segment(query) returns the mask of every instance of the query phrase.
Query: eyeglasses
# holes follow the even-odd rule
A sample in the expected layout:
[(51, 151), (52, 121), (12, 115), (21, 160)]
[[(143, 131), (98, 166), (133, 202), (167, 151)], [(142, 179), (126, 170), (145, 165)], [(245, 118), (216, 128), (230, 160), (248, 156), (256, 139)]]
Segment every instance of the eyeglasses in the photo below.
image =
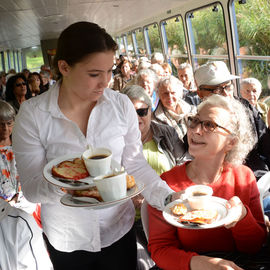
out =
[(27, 84), (24, 82), (20, 83), (16, 83), (16, 85), (15, 83), (16, 87), (25, 86)]
[(141, 108), (136, 110), (136, 111), (138, 115), (138, 116), (143, 117), (145, 117), (148, 113), (148, 111), (149, 107), (145, 108)]
[(224, 130), (230, 134), (232, 134), (232, 132), (225, 128), (219, 125), (213, 121), (209, 120), (207, 120), (201, 121), (199, 118), (195, 117), (188, 117), (187, 126), (192, 129), (197, 127), (200, 123), (202, 128), (205, 132), (212, 132), (218, 127)]
[(215, 89), (211, 89), (202, 87), (199, 87), (200, 90), (203, 90), (211, 92), (215, 94), (222, 94), (226, 91), (227, 92), (229, 92), (233, 90), (233, 84), (228, 84), (230, 85), (220, 86), (216, 87)]

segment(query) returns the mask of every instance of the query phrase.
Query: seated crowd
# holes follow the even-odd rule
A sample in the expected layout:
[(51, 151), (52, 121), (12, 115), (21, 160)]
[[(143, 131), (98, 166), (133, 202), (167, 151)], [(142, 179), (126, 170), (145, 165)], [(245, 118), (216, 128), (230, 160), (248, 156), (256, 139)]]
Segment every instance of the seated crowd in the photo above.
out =
[[(216, 269), (245, 269), (250, 262), (249, 254), (255, 254), (259, 252), (267, 240), (266, 220), (262, 211), (259, 193), (256, 182), (270, 170), (270, 132), (269, 128), (270, 116), (267, 105), (259, 101), (262, 88), (261, 84), (255, 77), (241, 80), (241, 98), (235, 95), (233, 80), (240, 78), (230, 73), (225, 63), (220, 61), (209, 62), (199, 67), (193, 72), (192, 66), (187, 63), (180, 64), (177, 70), (178, 78), (173, 76), (170, 64), (166, 63), (162, 54), (156, 52), (150, 60), (145, 57), (131, 61), (123, 56), (117, 59), (113, 71), (113, 76), (109, 86), (113, 90), (118, 91), (129, 98), (137, 114), (143, 152), (145, 158), (149, 164), (171, 189), (178, 192), (196, 184), (211, 186), (215, 196), (228, 200), (228, 207), (233, 213), (224, 226), (206, 230), (189, 230), (175, 227), (166, 222), (161, 211), (148, 205), (149, 223), (149, 241), (141, 240), (143, 232), (140, 217), (140, 208), (144, 198), (140, 194), (132, 200), (137, 212), (135, 226), (138, 241), (142, 243), (147, 257), (150, 253), (153, 262), (148, 268), (138, 265), (138, 269), (149, 269), (155, 263), (155, 269), (189, 269), (193, 270)], [(29, 213), (29, 220), (33, 217), (39, 222), (35, 209), (40, 205), (32, 204), (25, 199), (21, 190), (13, 151), (11, 134), (14, 120), (22, 102), (48, 91), (53, 82), (50, 70), (43, 67), (39, 73), (25, 69), (20, 73), (0, 73), (0, 170), (0, 196), (3, 200), (0, 207), (10, 206)], [(37, 240), (35, 248), (44, 249), (40, 228), (35, 228)], [(6, 230), (5, 219), (0, 215), (0, 229)], [(1, 264), (2, 256), (0, 251), (0, 269), (9, 269)], [(52, 266), (46, 262), (46, 270)]]

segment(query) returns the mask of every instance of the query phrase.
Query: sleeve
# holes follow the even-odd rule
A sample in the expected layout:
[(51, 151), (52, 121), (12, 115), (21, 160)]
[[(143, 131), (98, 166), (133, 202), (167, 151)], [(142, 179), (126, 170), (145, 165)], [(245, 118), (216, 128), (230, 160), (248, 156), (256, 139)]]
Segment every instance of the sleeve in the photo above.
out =
[(178, 238), (177, 232), (177, 228), (165, 222), (162, 216), (161, 212), (155, 209), (148, 205), (149, 227), (149, 242), (148, 247), (151, 257), (158, 266), (163, 269), (170, 270), (190, 270), (190, 266), (189, 268), (191, 257), (199, 254), (192, 252), (187, 252), (181, 249), (181, 244)]
[(45, 155), (45, 150), (40, 140), (39, 132), (40, 132), (37, 122), (35, 118), (36, 113), (34, 108), (30, 102), (26, 102), (21, 105), (19, 113), (16, 117), (15, 124), (12, 135), (13, 148), (15, 153), (17, 166), (23, 193), (26, 198), (31, 202), (38, 203), (52, 203), (59, 200), (60, 196), (64, 194), (61, 190), (45, 181), (42, 174), (43, 169), (47, 162)]
[[(247, 215), (240, 221), (236, 225), (236, 226), (231, 229), (237, 248), (240, 252), (249, 253), (255, 253), (259, 251), (266, 240), (267, 235), (265, 223), (261, 205), (260, 200), (260, 196), (254, 175), (251, 170), (248, 169), (249, 173), (245, 178), (245, 182), (251, 180), (249, 188), (249, 192), (246, 187), (245, 193), (249, 193), (249, 202), (243, 202), (247, 210)], [(246, 180), (249, 178), (250, 180)]]
[(126, 95), (124, 97), (125, 101), (122, 106), (125, 106), (125, 116), (127, 123), (127, 132), (125, 136), (125, 145), (122, 158), (122, 162), (128, 173), (134, 176), (136, 180), (141, 181), (145, 184), (145, 188), (142, 194), (149, 204), (159, 209), (163, 209), (165, 199), (169, 194), (173, 192), (166, 183), (157, 174), (150, 166), (147, 162), (143, 155), (142, 148), (141, 138), (141, 134), (139, 129), (138, 118), (133, 105)]

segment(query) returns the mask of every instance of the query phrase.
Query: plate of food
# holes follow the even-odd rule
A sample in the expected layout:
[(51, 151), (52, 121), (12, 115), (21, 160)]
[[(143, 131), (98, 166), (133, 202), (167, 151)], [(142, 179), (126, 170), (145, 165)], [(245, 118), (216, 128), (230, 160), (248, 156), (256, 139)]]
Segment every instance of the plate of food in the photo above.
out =
[[(70, 154), (62, 156), (52, 160), (48, 163), (46, 165), (43, 170), (43, 175), (45, 180), (56, 186), (71, 190), (81, 190), (89, 188), (94, 186), (93, 178), (88, 172), (86, 168), (83, 160), (81, 157), (81, 153), (73, 153), (75, 154)], [(121, 165), (114, 160), (111, 160), (111, 166), (112, 170), (116, 169), (117, 170), (121, 170)]]
[(172, 202), (165, 207), (163, 211), (163, 216), (166, 221), (172, 225), (180, 228), (191, 229), (206, 229), (219, 227), (224, 225), (228, 216), (229, 212), (226, 206), (227, 200), (214, 196), (208, 197), (208, 202), (203, 209), (192, 209), (189, 204), (187, 200), (183, 200), (179, 199)]
[[(144, 184), (139, 181), (135, 181), (133, 177), (130, 179), (127, 178), (127, 193), (126, 197), (123, 198), (118, 200), (105, 202), (102, 199), (96, 187), (91, 187), (88, 189), (75, 191), (73, 195), (69, 194), (64, 195), (60, 200), (60, 202), (64, 205), (72, 207), (86, 207), (96, 209), (100, 209), (109, 207), (126, 202), (128, 200), (142, 192), (144, 189)], [(128, 181), (130, 182), (128, 185)]]

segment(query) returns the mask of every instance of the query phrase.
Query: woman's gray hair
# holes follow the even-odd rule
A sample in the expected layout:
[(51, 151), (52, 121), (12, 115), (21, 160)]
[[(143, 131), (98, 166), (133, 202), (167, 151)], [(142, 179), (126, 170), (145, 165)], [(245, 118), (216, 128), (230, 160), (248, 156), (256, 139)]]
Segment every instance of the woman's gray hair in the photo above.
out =
[(183, 99), (183, 84), (179, 79), (172, 75), (168, 77), (166, 77), (160, 81), (158, 88), (158, 93), (161, 87), (168, 87), (166, 86), (171, 85), (174, 90), (179, 93), (179, 98)]
[(15, 112), (14, 108), (8, 103), (6, 101), (0, 100), (0, 120), (2, 121), (6, 121), (15, 120), (16, 113)]
[(222, 108), (230, 112), (231, 115), (230, 120), (230, 124), (226, 127), (232, 132), (231, 137), (236, 138), (236, 142), (232, 149), (226, 154), (224, 162), (227, 162), (234, 165), (239, 165), (244, 163), (245, 159), (248, 154), (253, 148), (256, 142), (255, 137), (254, 131), (252, 127), (251, 122), (249, 118), (247, 109), (239, 101), (234, 98), (226, 97), (219, 95), (214, 94), (209, 97), (205, 99), (202, 103), (197, 106), (198, 112), (205, 106), (210, 106)]
[(145, 89), (138, 85), (129, 85), (131, 86), (127, 86), (123, 89), (123, 93), (127, 95), (128, 96), (130, 100), (138, 100), (145, 103), (146, 104), (151, 108), (152, 107), (152, 103), (151, 99), (147, 93), (146, 93)]
[(138, 84), (139, 84), (139, 80), (140, 80), (142, 76), (147, 76), (152, 78), (154, 82), (155, 86), (155, 88), (156, 88), (159, 82), (159, 78), (157, 74), (152, 70), (148, 68), (146, 69), (144, 69), (140, 70), (135, 78), (135, 83)]

